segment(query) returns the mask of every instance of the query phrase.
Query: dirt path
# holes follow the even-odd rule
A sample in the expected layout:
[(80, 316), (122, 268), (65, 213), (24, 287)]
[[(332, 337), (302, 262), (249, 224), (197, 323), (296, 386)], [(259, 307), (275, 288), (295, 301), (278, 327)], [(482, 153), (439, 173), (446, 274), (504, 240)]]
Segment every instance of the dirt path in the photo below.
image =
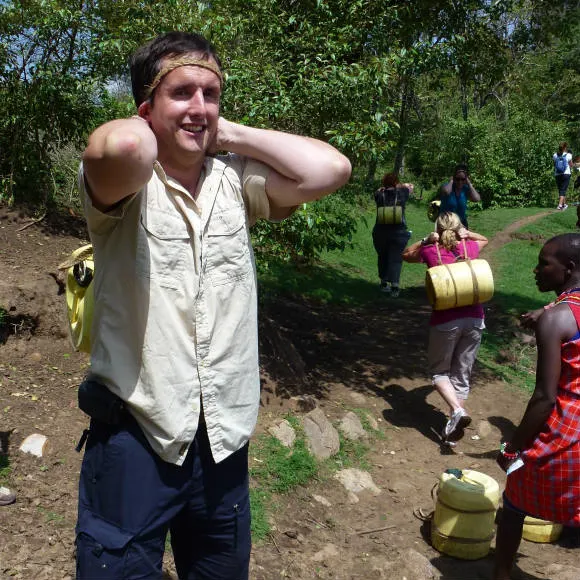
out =
[[(291, 396), (313, 395), (330, 420), (337, 421), (351, 408), (375, 421), (379, 433), (370, 439), (366, 466), (381, 493), (362, 492), (356, 502), (328, 470), (309, 486), (280, 498), (270, 507), (272, 532), (267, 541), (253, 548), (251, 578), (258, 580), (323, 578), (417, 580), (425, 578), (468, 579), (489, 578), (491, 557), (471, 563), (442, 556), (430, 547), (425, 524), (413, 515), (417, 508), (432, 509), (431, 488), (445, 468), (473, 468), (493, 476), (503, 486), (505, 478), (493, 460), (501, 438), (508, 436), (521, 416), (527, 397), (477, 368), (469, 407), (475, 421), (455, 453), (443, 454), (436, 435), (446, 420), (439, 401), (427, 380), (425, 353), (427, 309), (404, 302), (378, 301), (361, 310), (315, 305), (300, 301), (284, 300), (264, 306), (261, 312), (262, 407), (258, 432), (262, 432), (294, 408)], [(73, 579), (74, 575), (74, 534), (78, 474), (81, 458), (73, 449), (87, 419), (76, 407), (76, 388), (88, 365), (88, 357), (71, 351), (55, 266), (69, 252), (83, 243), (83, 227), (78, 221), (34, 225), (19, 232), (25, 217), (0, 208), (0, 304), (9, 310), (9, 334), (0, 338), (0, 437), (10, 457), (10, 471), (4, 476), (18, 494), (17, 504), (0, 508), (0, 578), (35, 580)], [(535, 545), (523, 542), (519, 562), (520, 578), (533, 580), (557, 577), (549, 565), (577, 566), (577, 552), (560, 545)], [(19, 453), (18, 446), (33, 431), (47, 435), (50, 444), (42, 459)], [(545, 213), (515, 223), (499, 235), (506, 235)], [(489, 245), (499, 248), (498, 234)], [(173, 577), (169, 558), (167, 577)]]
[(512, 234), (525, 226), (530, 224), (554, 212), (556, 210), (546, 210), (536, 214), (523, 218), (514, 222), (495, 235), (490, 241), (485, 250), (486, 255), (492, 254), (502, 246), (510, 242)]

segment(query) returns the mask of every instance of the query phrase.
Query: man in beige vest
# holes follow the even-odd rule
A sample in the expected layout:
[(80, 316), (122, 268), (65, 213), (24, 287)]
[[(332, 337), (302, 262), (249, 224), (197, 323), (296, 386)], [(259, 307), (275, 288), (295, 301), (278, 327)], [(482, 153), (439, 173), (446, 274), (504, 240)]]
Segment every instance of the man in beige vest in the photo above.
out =
[(166, 535), (169, 530), (179, 578), (247, 579), (250, 550), (247, 445), (257, 419), (259, 396), (256, 277), (248, 227), (259, 218), (279, 220), (289, 216), (297, 205), (329, 194), (347, 182), (351, 170), (349, 161), (329, 144), (309, 138), (239, 125), (220, 117), (220, 98), (224, 82), (220, 61), (210, 44), (198, 34), (175, 32), (160, 36), (137, 51), (131, 61), (132, 88), (139, 115), (112, 121), (96, 129), (89, 139), (78, 178), (95, 257), (95, 305), (92, 331), (91, 373), (79, 392), (80, 405), (92, 417), (80, 479), (77, 533), (77, 578), (160, 578)]

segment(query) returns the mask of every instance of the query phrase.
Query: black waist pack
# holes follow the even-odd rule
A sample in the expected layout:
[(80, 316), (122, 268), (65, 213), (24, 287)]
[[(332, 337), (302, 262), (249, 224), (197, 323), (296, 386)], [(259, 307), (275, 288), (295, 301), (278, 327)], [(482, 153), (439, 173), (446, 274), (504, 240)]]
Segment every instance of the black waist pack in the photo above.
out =
[(78, 394), (78, 400), (79, 408), (93, 419), (100, 421), (109, 425), (118, 425), (123, 423), (127, 415), (127, 411), (124, 402), (104, 385), (96, 381), (89, 379), (85, 379), (79, 387)]

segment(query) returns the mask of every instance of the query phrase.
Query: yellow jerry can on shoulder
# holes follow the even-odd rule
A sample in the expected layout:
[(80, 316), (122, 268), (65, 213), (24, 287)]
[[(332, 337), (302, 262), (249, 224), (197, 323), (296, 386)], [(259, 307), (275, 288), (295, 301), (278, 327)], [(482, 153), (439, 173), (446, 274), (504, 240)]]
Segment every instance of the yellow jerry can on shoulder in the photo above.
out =
[(403, 214), (402, 210), (402, 206), (396, 205), (391, 206), (385, 206), (377, 207), (377, 223), (384, 225), (396, 225), (404, 223), (402, 219)]
[(67, 312), (71, 341), (75, 350), (83, 352), (90, 353), (91, 347), (91, 330), (94, 302), (93, 287), (94, 267), (93, 246), (89, 244), (76, 250), (59, 266), (59, 270), (63, 270), (66, 274), (65, 287)]

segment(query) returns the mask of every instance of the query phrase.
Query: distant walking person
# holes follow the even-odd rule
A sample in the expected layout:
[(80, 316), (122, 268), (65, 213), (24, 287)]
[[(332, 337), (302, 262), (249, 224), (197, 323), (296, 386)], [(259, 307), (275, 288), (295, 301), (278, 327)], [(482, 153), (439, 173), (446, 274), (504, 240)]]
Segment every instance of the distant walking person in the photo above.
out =
[(372, 233), (374, 246), (378, 256), (378, 271), (381, 291), (395, 298), (399, 296), (399, 285), (402, 266), (402, 253), (408, 242), (411, 234), (407, 229), (405, 214), (406, 203), (412, 193), (412, 184), (407, 183), (401, 184), (396, 173), (387, 173), (383, 178), (381, 188), (374, 193), (377, 210), (376, 222)]
[(554, 169), (554, 173), (559, 195), (557, 210), (565, 210), (569, 207), (566, 203), (566, 193), (571, 179), (572, 159), (572, 154), (567, 151), (568, 145), (565, 141), (559, 144), (558, 152), (553, 154)]
[(481, 201), (481, 197), (470, 181), (466, 164), (460, 164), (455, 167), (454, 174), (450, 181), (442, 186), (439, 191), (439, 195), (441, 202), (439, 213), (451, 212), (458, 215), (464, 227), (468, 230), (467, 209), (467, 201), (477, 202)]
[[(481, 341), (484, 325), (484, 310), (480, 303), (475, 305), (451, 308), (446, 310), (435, 310), (431, 313), (428, 352), (428, 363), (433, 385), (449, 407), (449, 418), (443, 430), (442, 439), (446, 445), (455, 446), (456, 442), (464, 436), (464, 428), (471, 423), (471, 418), (464, 406), (469, 394), (471, 373)], [(464, 228), (457, 214), (446, 212), (439, 215), (436, 222), (437, 231), (431, 233), (422, 240), (413, 244), (404, 251), (403, 259), (408, 262), (424, 262), (428, 268), (442, 264), (451, 264), (460, 259), (476, 259), (481, 249), (488, 244), (487, 238)]]
[(503, 446), (497, 458), (498, 465), (508, 473), (504, 497), (502, 517), (498, 528), (494, 580), (508, 580), (521, 539), (525, 515), (580, 528), (580, 234), (564, 234), (552, 238), (543, 246), (534, 272), (538, 289), (543, 292), (554, 291), (558, 297), (553, 304), (538, 316), (536, 326), (536, 337), (538, 353), (535, 389), (520, 423), (510, 441)]

